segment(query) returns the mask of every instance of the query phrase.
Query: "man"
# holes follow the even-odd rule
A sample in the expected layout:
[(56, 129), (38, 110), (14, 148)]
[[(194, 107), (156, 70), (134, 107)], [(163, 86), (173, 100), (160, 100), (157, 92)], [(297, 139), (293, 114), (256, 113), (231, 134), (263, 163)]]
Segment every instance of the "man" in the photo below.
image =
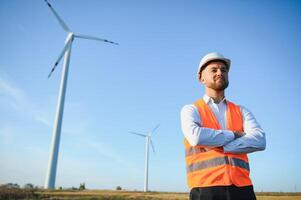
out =
[(209, 53), (203, 57), (199, 65), (197, 76), (200, 82), (205, 88), (205, 92), (204, 96), (193, 104), (184, 106), (181, 112), (181, 124), (185, 139), (184, 139), (188, 185), (191, 190), (190, 195), (190, 200), (255, 200), (256, 198), (249, 175), (250, 169), (247, 154), (253, 152), (265, 149), (265, 133), (257, 122), (253, 114), (243, 106), (239, 106), (225, 99), (225, 90), (228, 86), (228, 74), (230, 67), (231, 61), (218, 53)]

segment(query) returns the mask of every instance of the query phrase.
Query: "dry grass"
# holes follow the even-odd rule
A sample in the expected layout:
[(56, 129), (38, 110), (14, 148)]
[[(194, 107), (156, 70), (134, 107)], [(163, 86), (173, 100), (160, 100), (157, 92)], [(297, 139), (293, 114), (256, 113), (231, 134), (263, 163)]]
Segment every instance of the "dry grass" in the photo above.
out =
[[(3, 188), (0, 191), (0, 200), (4, 199), (8, 199), (12, 200), (16, 199), (39, 200), (37, 199), (52, 200), (107, 200), (169, 200), (188, 200), (188, 193), (182, 193), (160, 192), (146, 192), (148, 193), (133, 191), (122, 191), (100, 190), (87, 190), (83, 191), (73, 190), (53, 190), (55, 191), (47, 190), (32, 190), (28, 191), (23, 189), (5, 190)], [(301, 193), (257, 193), (257, 200), (301, 200)]]
[(291, 193), (269, 192), (271, 193), (265, 192), (261, 192), (263, 193), (258, 193), (256, 194), (257, 198), (257, 200), (301, 200), (301, 193)]
[(188, 198), (188, 194), (186, 193), (180, 193), (158, 192), (151, 192), (143, 193), (145, 192), (124, 191), (120, 191), (98, 190), (87, 190), (85, 191), (43, 191), (39, 192), (39, 193), (42, 198), (53, 197), (61, 199), (66, 199), (70, 198), (77, 199), (75, 198), (86, 199), (96, 199), (94, 200), (103, 199), (121, 199), (128, 199), (149, 200), (159, 200), (163, 199), (170, 200), (187, 200)]
[[(118, 191), (99, 190), (88, 190), (84, 191), (44, 191), (40, 193), (46, 196), (43, 197), (49, 196), (47, 197), (54, 197), (60, 199), (70, 199), (93, 200), (103, 200), (101, 199), (110, 200), (126, 200), (130, 199), (145, 200), (188, 200), (188, 193), (182, 193), (160, 192), (150, 192), (146, 193), (142, 192)], [(301, 200), (301, 193), (257, 193), (257, 200)]]
[(257, 200), (301, 200), (301, 196), (257, 196)]

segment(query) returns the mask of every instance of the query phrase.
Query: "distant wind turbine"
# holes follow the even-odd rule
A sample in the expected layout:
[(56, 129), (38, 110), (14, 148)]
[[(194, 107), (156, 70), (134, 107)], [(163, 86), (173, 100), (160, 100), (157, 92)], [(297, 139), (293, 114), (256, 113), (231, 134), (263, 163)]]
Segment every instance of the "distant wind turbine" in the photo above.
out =
[(63, 114), (65, 98), (66, 88), (68, 75), (68, 71), (70, 59), (71, 49), (74, 38), (79, 38), (93, 40), (115, 44), (117, 45), (117, 43), (104, 39), (92, 36), (74, 34), (53, 8), (49, 2), (46, 0), (45, 1), (64, 30), (68, 33), (66, 38), (64, 47), (58, 58), (55, 63), (48, 76), (48, 78), (50, 77), (56, 68), (63, 56), (64, 56), (64, 63), (62, 71), (60, 86), (59, 92), (56, 112), (53, 126), (52, 137), (52, 142), (50, 151), (48, 167), (44, 188), (49, 189), (55, 189), (55, 184), (57, 165), (58, 156), (61, 131)]
[(148, 174), (149, 158), (149, 144), (151, 144), (152, 149), (155, 154), (155, 149), (151, 138), (152, 134), (157, 130), (160, 125), (158, 124), (152, 131), (147, 134), (143, 134), (135, 132), (128, 132), (132, 134), (133, 134), (143, 137), (147, 138), (146, 139), (146, 149), (145, 166), (145, 171), (144, 188), (144, 192), (147, 192), (148, 190)]

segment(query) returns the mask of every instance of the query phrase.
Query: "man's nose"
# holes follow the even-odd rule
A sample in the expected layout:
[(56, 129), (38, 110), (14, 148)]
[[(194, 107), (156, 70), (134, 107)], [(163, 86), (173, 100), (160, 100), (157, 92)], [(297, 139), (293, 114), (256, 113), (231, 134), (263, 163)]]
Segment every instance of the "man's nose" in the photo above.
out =
[(221, 69), (217, 69), (217, 70), (216, 74), (220, 76), (224, 75), (223, 74), (222, 70)]

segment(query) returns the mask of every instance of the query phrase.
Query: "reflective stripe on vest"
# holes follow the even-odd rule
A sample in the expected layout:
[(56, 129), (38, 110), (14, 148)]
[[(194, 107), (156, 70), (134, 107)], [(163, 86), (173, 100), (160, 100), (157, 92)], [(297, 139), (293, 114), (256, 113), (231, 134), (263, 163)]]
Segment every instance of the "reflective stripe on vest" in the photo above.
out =
[(242, 168), (248, 170), (246, 171), (250, 171), (249, 164), (250, 163), (248, 163), (243, 160), (236, 158), (231, 158), (230, 161), (230, 165)]
[(187, 173), (193, 172), (199, 170), (210, 168), (222, 165), (227, 165), (227, 164), (245, 169), (249, 171), (249, 164), (243, 160), (235, 158), (230, 158), (226, 156), (222, 157), (220, 157), (207, 160), (199, 162), (194, 163), (188, 166), (187, 167)]
[[(247, 154), (225, 153), (222, 147), (211, 148), (207, 148), (201, 145), (191, 146), (188, 141), (184, 139), (186, 161), (186, 165), (188, 185), (190, 188), (199, 187), (222, 186), (229, 185), (244, 186), (253, 185), (249, 177), (249, 171), (250, 171)], [(227, 101), (226, 120), (226, 130), (239, 131), (239, 132), (243, 131), (243, 118), (239, 106)], [(205, 103), (203, 99), (200, 99), (193, 104), (197, 107), (203, 127), (209, 128), (217, 130), (221, 130), (219, 123), (209, 106)]]
[(185, 153), (186, 158), (188, 156), (195, 155), (199, 153), (209, 151), (207, 149), (198, 147), (191, 147), (187, 149), (186, 148)]

